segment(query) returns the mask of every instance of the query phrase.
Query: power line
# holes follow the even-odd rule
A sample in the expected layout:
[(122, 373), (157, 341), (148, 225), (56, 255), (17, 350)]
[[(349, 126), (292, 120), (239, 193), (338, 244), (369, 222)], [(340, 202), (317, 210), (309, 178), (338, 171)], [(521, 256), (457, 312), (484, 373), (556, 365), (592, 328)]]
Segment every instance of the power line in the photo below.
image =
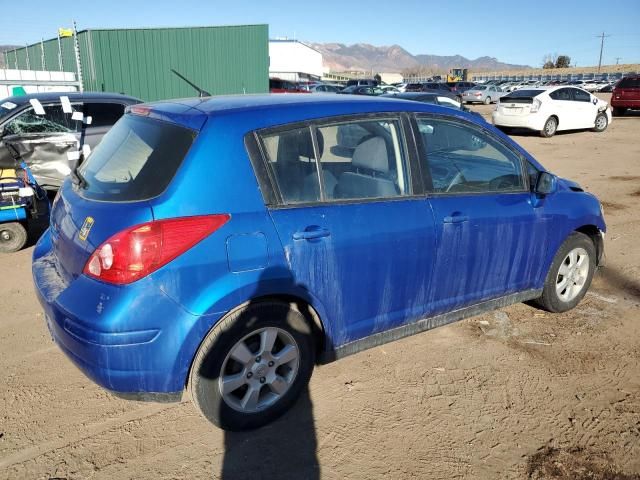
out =
[(600, 73), (600, 71), (602, 59), (603, 48), (604, 40), (605, 37), (609, 37), (612, 35), (606, 35), (604, 32), (600, 35), (595, 36), (601, 38), (601, 46), (599, 60), (598, 69), (598, 73)]

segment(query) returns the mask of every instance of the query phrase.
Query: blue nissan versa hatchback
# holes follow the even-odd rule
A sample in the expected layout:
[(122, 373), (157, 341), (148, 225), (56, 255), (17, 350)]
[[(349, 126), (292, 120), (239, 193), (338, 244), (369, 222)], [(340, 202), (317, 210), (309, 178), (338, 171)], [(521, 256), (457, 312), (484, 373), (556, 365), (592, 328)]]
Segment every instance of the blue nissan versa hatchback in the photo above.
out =
[(325, 363), (358, 351), (515, 302), (532, 301), (549, 312), (572, 309), (585, 295), (602, 256), (605, 226), (599, 201), (574, 183), (547, 172), (534, 158), (494, 127), (465, 112), (403, 100), (342, 96), (266, 95), (179, 100), (132, 106), (85, 162), (63, 186), (52, 208), (51, 225), (34, 250), (33, 277), (54, 341), (87, 376), (105, 388), (125, 397), (166, 401), (180, 399), (185, 387), (204, 416), (219, 427), (233, 430), (254, 428), (269, 422), (289, 408), (309, 380), (315, 363)]

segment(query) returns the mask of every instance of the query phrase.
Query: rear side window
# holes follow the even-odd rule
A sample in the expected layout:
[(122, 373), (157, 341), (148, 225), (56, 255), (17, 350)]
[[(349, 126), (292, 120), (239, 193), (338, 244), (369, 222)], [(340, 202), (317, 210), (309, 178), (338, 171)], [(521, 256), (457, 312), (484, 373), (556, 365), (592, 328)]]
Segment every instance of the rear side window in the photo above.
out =
[(92, 120), (91, 127), (111, 127), (124, 115), (124, 105), (115, 103), (84, 103), (84, 112), (85, 116), (91, 116)]
[(270, 174), (275, 181), (281, 197), (281, 202), (285, 205), (354, 199), (373, 199), (397, 197), (409, 194), (405, 151), (399, 122), (395, 120), (361, 120), (321, 125), (316, 128), (304, 127), (260, 135)]
[(176, 125), (148, 118), (131, 115), (125, 115), (106, 135), (79, 170), (86, 183), (83, 188), (84, 196), (91, 199), (107, 201), (135, 201), (148, 199), (159, 195), (166, 189), (186, 155), (196, 135), (193, 131)]
[(562, 88), (557, 90), (550, 93), (549, 96), (554, 100), (556, 100), (571, 101), (572, 99), (571, 89), (567, 88)]

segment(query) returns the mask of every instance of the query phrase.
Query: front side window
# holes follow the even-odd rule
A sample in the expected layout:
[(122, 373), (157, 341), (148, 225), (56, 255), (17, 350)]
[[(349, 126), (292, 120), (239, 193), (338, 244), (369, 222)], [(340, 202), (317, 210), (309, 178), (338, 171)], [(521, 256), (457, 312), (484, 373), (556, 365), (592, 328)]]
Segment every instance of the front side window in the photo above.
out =
[(421, 117), (417, 121), (425, 155), (421, 160), (424, 167), (425, 185), (431, 184), (433, 193), (478, 193), (523, 191), (525, 187), (520, 158), (500, 142), (479, 128), (460, 122), (434, 118)]
[(54, 105), (44, 105), (44, 115), (40, 115), (35, 112), (33, 108), (29, 108), (7, 123), (4, 130), (6, 135), (38, 134), (49, 133), (71, 133), (78, 132), (83, 122), (74, 120), (73, 121), (71, 113), (65, 113), (60, 104)]
[(589, 102), (591, 101), (591, 97), (589, 93), (585, 91), (578, 89), (572, 89), (573, 91), (573, 97), (574, 101), (583, 102)]
[(283, 204), (287, 205), (303, 203), (357, 199), (373, 199), (397, 197), (409, 194), (408, 179), (405, 150), (399, 120), (356, 120), (352, 121), (320, 125), (316, 128), (304, 127), (276, 133), (265, 133), (261, 138), (268, 168), (277, 185)]
[(91, 127), (112, 127), (124, 114), (125, 107), (121, 104), (115, 103), (84, 103), (84, 115), (92, 117)]

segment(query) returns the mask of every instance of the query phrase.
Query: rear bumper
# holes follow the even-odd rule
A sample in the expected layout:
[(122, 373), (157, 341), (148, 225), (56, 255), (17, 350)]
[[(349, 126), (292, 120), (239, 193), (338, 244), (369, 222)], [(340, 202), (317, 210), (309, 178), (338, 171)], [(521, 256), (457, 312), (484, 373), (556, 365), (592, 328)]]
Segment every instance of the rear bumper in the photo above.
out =
[(51, 249), (50, 238), (47, 231), (35, 248), (32, 270), (37, 297), (43, 307), (48, 328), (54, 341), (72, 362), (88, 377), (100, 386), (119, 395), (144, 400), (179, 400), (184, 387), (193, 356), (204, 334), (213, 322), (213, 316), (201, 317), (190, 314), (160, 291), (156, 286), (142, 280), (126, 287), (109, 285), (81, 276), (67, 283), (59, 273)]
[(495, 109), (492, 114), (492, 118), (493, 124), (497, 126), (519, 128), (524, 128), (538, 131), (542, 130), (544, 123), (544, 119), (538, 118), (538, 116), (534, 114), (520, 115), (506, 115)]
[(614, 94), (610, 100), (609, 104), (613, 107), (621, 108), (625, 108), (640, 109), (640, 98), (636, 99), (632, 99), (624, 98), (616, 99)]

